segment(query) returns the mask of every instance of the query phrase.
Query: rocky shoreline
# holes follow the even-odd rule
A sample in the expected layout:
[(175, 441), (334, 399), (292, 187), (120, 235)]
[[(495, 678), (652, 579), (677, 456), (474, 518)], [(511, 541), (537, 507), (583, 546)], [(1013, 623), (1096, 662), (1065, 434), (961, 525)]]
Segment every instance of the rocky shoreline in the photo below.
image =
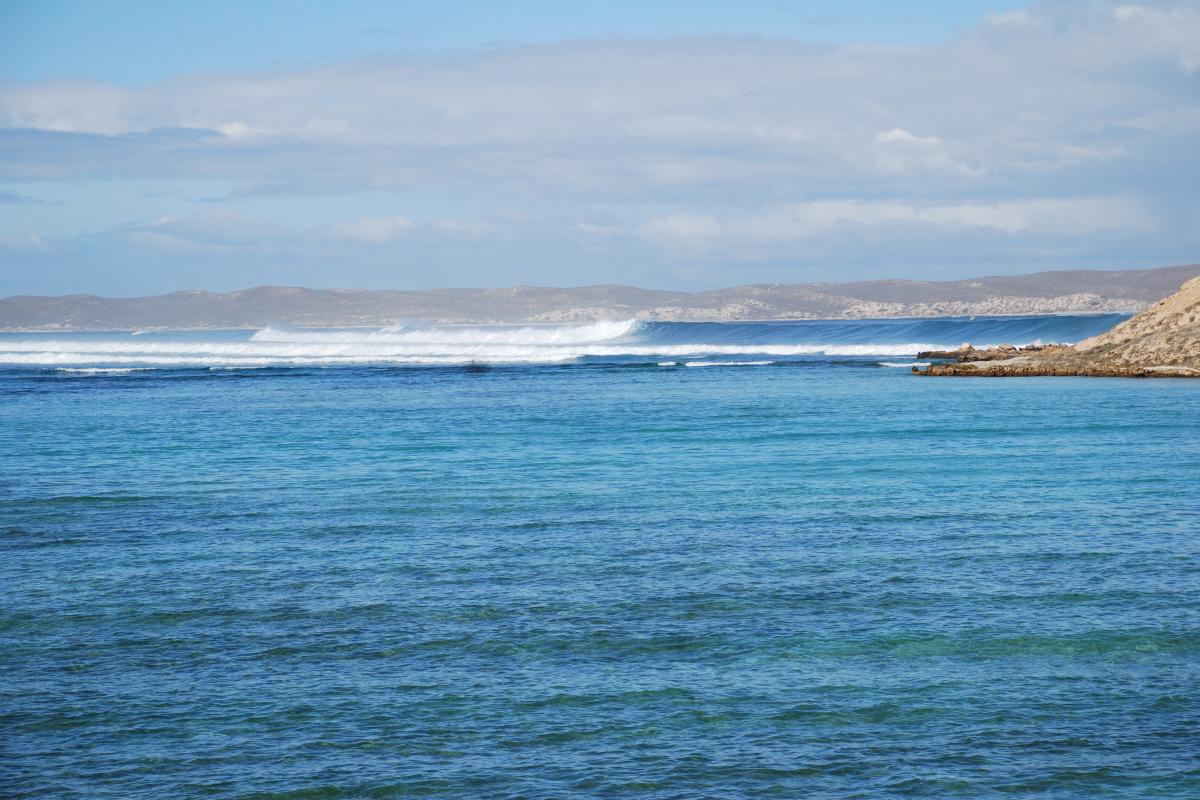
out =
[(1054, 376), (1123, 377), (1151, 378), (1155, 377), (1200, 378), (1200, 279), (1193, 279), (1184, 284), (1178, 291), (1107, 332), (1074, 345), (1034, 345), (1022, 348), (1006, 345), (981, 349), (966, 344), (953, 351), (924, 351), (917, 357), (940, 360), (923, 369), (912, 367), (913, 374), (928, 376), (1013, 377)]
[(1008, 360), (1015, 357), (1047, 352), (1056, 349), (1069, 347), (1069, 345), (1054, 344), (1048, 345), (1030, 345), (1023, 347), (1018, 347), (1008, 344), (1003, 344), (992, 348), (976, 349), (969, 343), (965, 343), (956, 350), (942, 350), (922, 351), (917, 354), (917, 359), (946, 359), (961, 363)]
[(919, 375), (934, 376), (1003, 377), (1035, 377), (1058, 376), (1145, 378), (1200, 378), (1200, 369), (1183, 366), (1155, 366), (1137, 367), (1076, 364), (1068, 362), (1055, 364), (1021, 360), (992, 363), (982, 367), (969, 363), (950, 363), (932, 364), (924, 369), (913, 367), (912, 372)]

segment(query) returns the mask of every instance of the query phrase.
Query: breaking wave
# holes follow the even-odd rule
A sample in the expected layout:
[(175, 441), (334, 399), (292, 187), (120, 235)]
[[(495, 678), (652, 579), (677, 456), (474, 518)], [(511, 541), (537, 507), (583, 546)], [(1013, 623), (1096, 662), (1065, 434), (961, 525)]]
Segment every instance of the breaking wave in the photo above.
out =
[(59, 368), (55, 371), (63, 373), (86, 375), (100, 375), (123, 374), (145, 371), (152, 371), (154, 368), (105, 368), (101, 367), (93, 368), (71, 368)]
[[(1124, 317), (1117, 315), (1098, 316), (953, 319), (709, 323), (609, 321), (575, 325), (513, 326), (397, 326), (375, 329), (291, 329), (271, 327), (256, 331), (139, 331), (135, 338), (126, 333), (0, 333), (0, 365), (107, 371), (140, 367), (235, 367), (364, 364), (447, 365), (476, 364), (557, 364), (592, 361), (653, 360), (661, 365), (712, 366), (764, 365), (778, 359), (911, 357), (924, 350), (951, 349), (968, 340), (980, 346), (1005, 342), (1021, 345), (1039, 341), (1071, 342), (1107, 329)], [(898, 362), (873, 361), (890, 367)]]
[(251, 342), (302, 344), (321, 346), (366, 343), (375, 346), (438, 346), (447, 347), (470, 346), (538, 347), (586, 345), (622, 339), (634, 333), (642, 323), (636, 320), (604, 321), (581, 325), (508, 327), (474, 326), (445, 326), (416, 328), (400, 325), (372, 331), (324, 330), (283, 330), (269, 327), (252, 334)]

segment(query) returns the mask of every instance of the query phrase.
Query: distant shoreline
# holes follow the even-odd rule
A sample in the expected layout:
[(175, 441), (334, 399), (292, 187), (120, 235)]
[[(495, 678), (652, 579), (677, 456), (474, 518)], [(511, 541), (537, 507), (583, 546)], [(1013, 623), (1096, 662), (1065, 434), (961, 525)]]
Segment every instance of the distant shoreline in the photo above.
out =
[(1153, 269), (1118, 271), (1076, 270), (946, 281), (879, 280), (842, 283), (759, 284), (696, 292), (656, 290), (617, 285), (601, 285), (566, 288), (521, 286), (495, 289), (381, 290), (310, 289), (298, 287), (263, 286), (226, 293), (191, 291), (135, 298), (109, 298), (79, 294), (54, 297), (16, 296), (0, 300), (0, 331), (13, 332), (179, 330), (233, 330), (281, 325), (302, 328), (382, 327), (409, 321), (445, 325), (585, 325), (604, 321), (637, 319), (649, 322), (814, 322), (818, 321), (1129, 314), (1139, 312), (1200, 274), (1200, 264)]

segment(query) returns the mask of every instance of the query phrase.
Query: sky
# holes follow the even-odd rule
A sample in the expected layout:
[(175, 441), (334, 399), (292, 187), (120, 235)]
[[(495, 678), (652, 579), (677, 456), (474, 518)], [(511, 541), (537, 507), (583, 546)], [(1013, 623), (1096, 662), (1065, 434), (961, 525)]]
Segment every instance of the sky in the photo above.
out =
[(1018, 2), (613, 2), (252, 2), (163, 3), (0, 0), (0, 295), (90, 293), (120, 297), (189, 289), (227, 291), (261, 284), (377, 288), (625, 283), (652, 288), (707, 289), (739, 284), (900, 278), (941, 280), (1066, 268), (1138, 269), (1200, 260), (1200, 3)]

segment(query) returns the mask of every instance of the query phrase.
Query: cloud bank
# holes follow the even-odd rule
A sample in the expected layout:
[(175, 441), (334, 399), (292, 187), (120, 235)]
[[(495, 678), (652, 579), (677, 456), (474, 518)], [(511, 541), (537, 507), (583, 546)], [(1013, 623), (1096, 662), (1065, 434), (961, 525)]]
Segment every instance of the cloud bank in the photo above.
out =
[[(231, 288), (240, 281), (397, 286), (620, 281), (691, 288), (745, 282), (904, 274), (926, 278), (1053, 267), (1147, 265), (1196, 258), (1200, 124), (1200, 10), (1194, 5), (1113, 5), (1052, 3), (989, 18), (977, 29), (948, 42), (923, 45), (833, 45), (764, 38), (574, 41), (465, 54), (396, 55), (317, 69), (277, 73), (188, 75), (134, 89), (87, 81), (0, 85), (0, 197), (25, 216), (0, 231), (0, 287), (20, 291), (92, 281), (86, 288)], [(139, 202), (113, 210), (111, 223), (51, 236), (42, 227), (72, 215), (77, 185), (151, 182), (181, 187), (218, 184), (220, 194), (173, 200), (165, 222)]]

